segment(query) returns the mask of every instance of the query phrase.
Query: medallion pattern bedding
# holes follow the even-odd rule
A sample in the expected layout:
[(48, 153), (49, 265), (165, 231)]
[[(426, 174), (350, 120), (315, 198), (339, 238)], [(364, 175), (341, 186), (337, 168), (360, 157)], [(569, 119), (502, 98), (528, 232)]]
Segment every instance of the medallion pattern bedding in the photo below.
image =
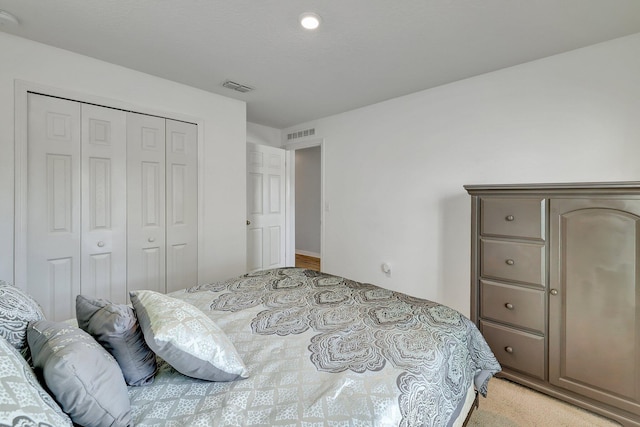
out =
[(249, 371), (249, 378), (228, 382), (209, 382), (186, 377), (161, 360), (153, 384), (128, 389), (134, 423), (138, 426), (224, 426), (229, 425), (296, 426), (448, 426), (458, 417), (468, 390), (472, 382), (481, 394), (486, 395), (487, 381), (501, 368), (477, 328), (457, 311), (433, 302), (326, 274), (294, 268), (282, 268), (250, 274), (222, 282), (198, 286), (168, 295), (193, 304), (208, 315), (230, 338)]

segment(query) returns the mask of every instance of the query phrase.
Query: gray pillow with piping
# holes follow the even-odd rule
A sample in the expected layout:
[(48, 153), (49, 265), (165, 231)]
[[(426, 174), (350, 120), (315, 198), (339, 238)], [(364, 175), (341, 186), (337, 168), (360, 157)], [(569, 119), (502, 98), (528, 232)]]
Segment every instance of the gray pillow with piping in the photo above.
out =
[(36, 372), (40, 374), (49, 390), (64, 412), (68, 414), (74, 423), (87, 427), (113, 426), (111, 427), (132, 426), (131, 411), (127, 388), (121, 371), (115, 359), (98, 343), (88, 334), (80, 329), (65, 323), (58, 323), (45, 320), (30, 323), (27, 336)]

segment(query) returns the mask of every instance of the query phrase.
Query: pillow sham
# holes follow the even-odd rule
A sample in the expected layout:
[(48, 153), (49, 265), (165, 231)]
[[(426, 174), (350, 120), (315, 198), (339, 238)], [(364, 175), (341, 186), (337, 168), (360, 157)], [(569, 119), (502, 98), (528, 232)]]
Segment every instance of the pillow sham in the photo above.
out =
[(87, 333), (66, 323), (58, 323), (45, 320), (40, 320), (30, 324), (27, 334), (28, 341), (36, 371), (40, 371), (46, 385), (63, 410), (69, 415), (74, 423), (87, 427), (110, 426), (132, 426), (130, 405), (126, 385), (118, 364), (110, 354)]
[(4, 338), (0, 336), (0, 425), (15, 426), (30, 425), (60, 427), (72, 427), (72, 422), (51, 397), (40, 385), (33, 371), (21, 354)]
[(146, 343), (135, 314), (132, 308), (123, 304), (115, 304), (103, 299), (90, 299), (79, 294), (76, 298), (76, 316), (79, 327), (92, 336), (115, 358), (119, 365), (127, 385), (137, 386), (152, 384), (157, 369), (156, 357)]
[(180, 373), (192, 377), (212, 381), (231, 381), (248, 377), (247, 370), (231, 341), (219, 327), (199, 309), (189, 303), (152, 291), (130, 291), (130, 297), (146, 341), (151, 349)]
[(28, 348), (26, 336), (29, 322), (45, 319), (45, 317), (39, 304), (30, 296), (19, 288), (6, 282), (0, 280), (0, 336), (4, 338), (27, 359), (29, 359)]

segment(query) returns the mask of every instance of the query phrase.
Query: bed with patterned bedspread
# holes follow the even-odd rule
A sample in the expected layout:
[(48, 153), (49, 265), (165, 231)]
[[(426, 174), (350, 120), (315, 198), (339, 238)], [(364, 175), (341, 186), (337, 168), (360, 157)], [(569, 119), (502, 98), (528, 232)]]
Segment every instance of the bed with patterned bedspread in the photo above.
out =
[(128, 388), (134, 424), (138, 426), (437, 426), (460, 425), (469, 410), (469, 391), (474, 389), (485, 395), (489, 378), (501, 368), (475, 325), (455, 310), (433, 302), (326, 274), (294, 268), (282, 268), (250, 274), (222, 282), (202, 285), (168, 295), (195, 305), (221, 327), (233, 343), (249, 371), (249, 378), (230, 382), (209, 382), (186, 377), (161, 360), (155, 381), (149, 386)]

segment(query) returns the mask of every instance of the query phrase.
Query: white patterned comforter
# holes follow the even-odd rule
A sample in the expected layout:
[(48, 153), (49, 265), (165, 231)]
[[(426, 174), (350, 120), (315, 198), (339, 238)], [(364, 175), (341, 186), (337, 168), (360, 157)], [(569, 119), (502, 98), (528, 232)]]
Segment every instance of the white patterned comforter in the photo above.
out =
[(169, 294), (196, 306), (212, 318), (229, 336), (250, 372), (248, 379), (228, 383), (202, 381), (182, 376), (161, 360), (159, 372), (153, 384), (142, 387), (129, 387), (135, 426), (448, 426), (458, 415), (470, 384), (474, 381), (479, 392), (486, 395), (488, 379), (501, 368), (475, 325), (455, 310), (435, 303), (365, 284), (308, 270), (285, 268), (251, 274), (223, 282), (204, 285)]

